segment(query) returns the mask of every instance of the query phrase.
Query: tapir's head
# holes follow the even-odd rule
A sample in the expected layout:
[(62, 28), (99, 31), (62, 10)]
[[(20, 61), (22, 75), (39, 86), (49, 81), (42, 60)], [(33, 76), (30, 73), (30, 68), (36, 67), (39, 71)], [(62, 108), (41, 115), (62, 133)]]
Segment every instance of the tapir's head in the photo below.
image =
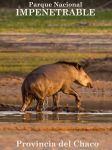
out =
[(93, 84), (91, 79), (88, 75), (84, 70), (82, 66), (78, 64), (78, 66), (76, 68), (78, 72), (77, 75), (77, 77), (75, 82), (83, 86), (91, 88), (93, 87)]

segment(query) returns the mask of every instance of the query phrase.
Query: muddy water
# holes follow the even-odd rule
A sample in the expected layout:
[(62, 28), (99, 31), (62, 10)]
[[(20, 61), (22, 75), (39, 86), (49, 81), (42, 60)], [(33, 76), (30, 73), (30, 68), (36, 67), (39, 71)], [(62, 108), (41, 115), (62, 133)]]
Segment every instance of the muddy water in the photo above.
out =
[[(67, 107), (64, 100), (61, 104), (59, 108), (59, 109), (53, 112), (52, 109), (52, 105), (45, 110), (41, 113), (35, 112), (35, 108), (28, 108), (28, 111), (24, 112), (26, 113), (22, 113), (18, 110), (20, 110), (20, 106), (2, 105), (0, 105), (0, 122), (63, 122), (61, 123), (70, 122), (79, 122), (83, 123), (88, 122), (99, 122), (103, 123), (104, 122), (108, 123), (112, 122), (112, 101), (108, 100), (102, 100), (104, 99), (97, 101), (92, 101), (88, 100), (83, 102), (82, 103), (81, 105), (83, 109), (78, 113), (77, 113), (73, 103), (69, 103)], [(49, 107), (49, 104), (48, 105)]]
[(41, 113), (37, 113), (33, 111), (28, 111), (24, 113), (22, 113), (18, 111), (1, 111), (0, 114), (0, 122), (30, 122), (28, 123), (33, 122), (58, 122), (62, 123), (69, 122), (77, 122), (75, 123), (79, 122), (83, 123), (90, 122), (97, 122), (95, 123), (99, 122), (103, 123), (104, 122), (108, 123), (112, 122), (112, 112), (104, 113), (70, 113), (62, 112), (54, 113), (50, 111), (44, 111)]

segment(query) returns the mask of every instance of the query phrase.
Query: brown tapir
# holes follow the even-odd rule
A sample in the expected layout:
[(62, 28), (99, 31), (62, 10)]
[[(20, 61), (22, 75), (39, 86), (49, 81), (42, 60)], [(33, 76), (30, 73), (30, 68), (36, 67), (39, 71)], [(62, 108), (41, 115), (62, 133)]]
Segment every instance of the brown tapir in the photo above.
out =
[(44, 65), (32, 71), (25, 79), (22, 85), (22, 89), (23, 105), (21, 111), (24, 112), (30, 104), (34, 98), (35, 99), (37, 100), (37, 108), (36, 106), (37, 111), (41, 111), (43, 106), (43, 103), (46, 97), (53, 96), (54, 101), (54, 105), (58, 105), (57, 104), (56, 100), (58, 95), (57, 93), (60, 91), (61, 91), (66, 94), (75, 96), (76, 100), (76, 106), (78, 110), (80, 107), (80, 101), (79, 97), (77, 93), (73, 88), (72, 86), (73, 82), (74, 82), (86, 87), (92, 87), (92, 81), (82, 67), (82, 66), (77, 63), (71, 62), (56, 62), (58, 63)]

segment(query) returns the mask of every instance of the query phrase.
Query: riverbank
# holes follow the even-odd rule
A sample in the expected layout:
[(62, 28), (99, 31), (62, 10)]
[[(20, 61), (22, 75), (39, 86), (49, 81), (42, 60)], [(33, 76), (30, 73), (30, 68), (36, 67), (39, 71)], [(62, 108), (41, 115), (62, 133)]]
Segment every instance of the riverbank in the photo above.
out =
[[(111, 134), (112, 128), (112, 124), (105, 124), (107, 123), (101, 124), (64, 124), (59, 124), (53, 123), (52, 125), (45, 123), (47, 124), (37, 123), (21, 123), (10, 123), (10, 127), (8, 124), (4, 123), (0, 123), (0, 147), (5, 150), (10, 149), (17, 149), (15, 148), (19, 147), (19, 149), (24, 150), (30, 148), (31, 150), (33, 149), (37, 149), (42, 150), (49, 149), (54, 150), (52, 149), (59, 150), (59, 149), (63, 150), (67, 149), (68, 150), (74, 150), (75, 147), (78, 150), (82, 149), (80, 148), (87, 149), (95, 149), (102, 150), (106, 149), (111, 150), (111, 146), (112, 132)], [(91, 146), (90, 148), (91, 143), (94, 143), (92, 148)], [(47, 143), (47, 147), (45, 147), (46, 145)]]

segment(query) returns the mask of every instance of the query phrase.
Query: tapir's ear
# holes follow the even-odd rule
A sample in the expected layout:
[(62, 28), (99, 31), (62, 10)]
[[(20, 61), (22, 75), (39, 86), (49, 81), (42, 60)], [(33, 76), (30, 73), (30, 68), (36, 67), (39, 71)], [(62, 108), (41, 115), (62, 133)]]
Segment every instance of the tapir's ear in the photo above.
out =
[(83, 67), (81, 65), (77, 63), (76, 65), (76, 69), (79, 70)]

